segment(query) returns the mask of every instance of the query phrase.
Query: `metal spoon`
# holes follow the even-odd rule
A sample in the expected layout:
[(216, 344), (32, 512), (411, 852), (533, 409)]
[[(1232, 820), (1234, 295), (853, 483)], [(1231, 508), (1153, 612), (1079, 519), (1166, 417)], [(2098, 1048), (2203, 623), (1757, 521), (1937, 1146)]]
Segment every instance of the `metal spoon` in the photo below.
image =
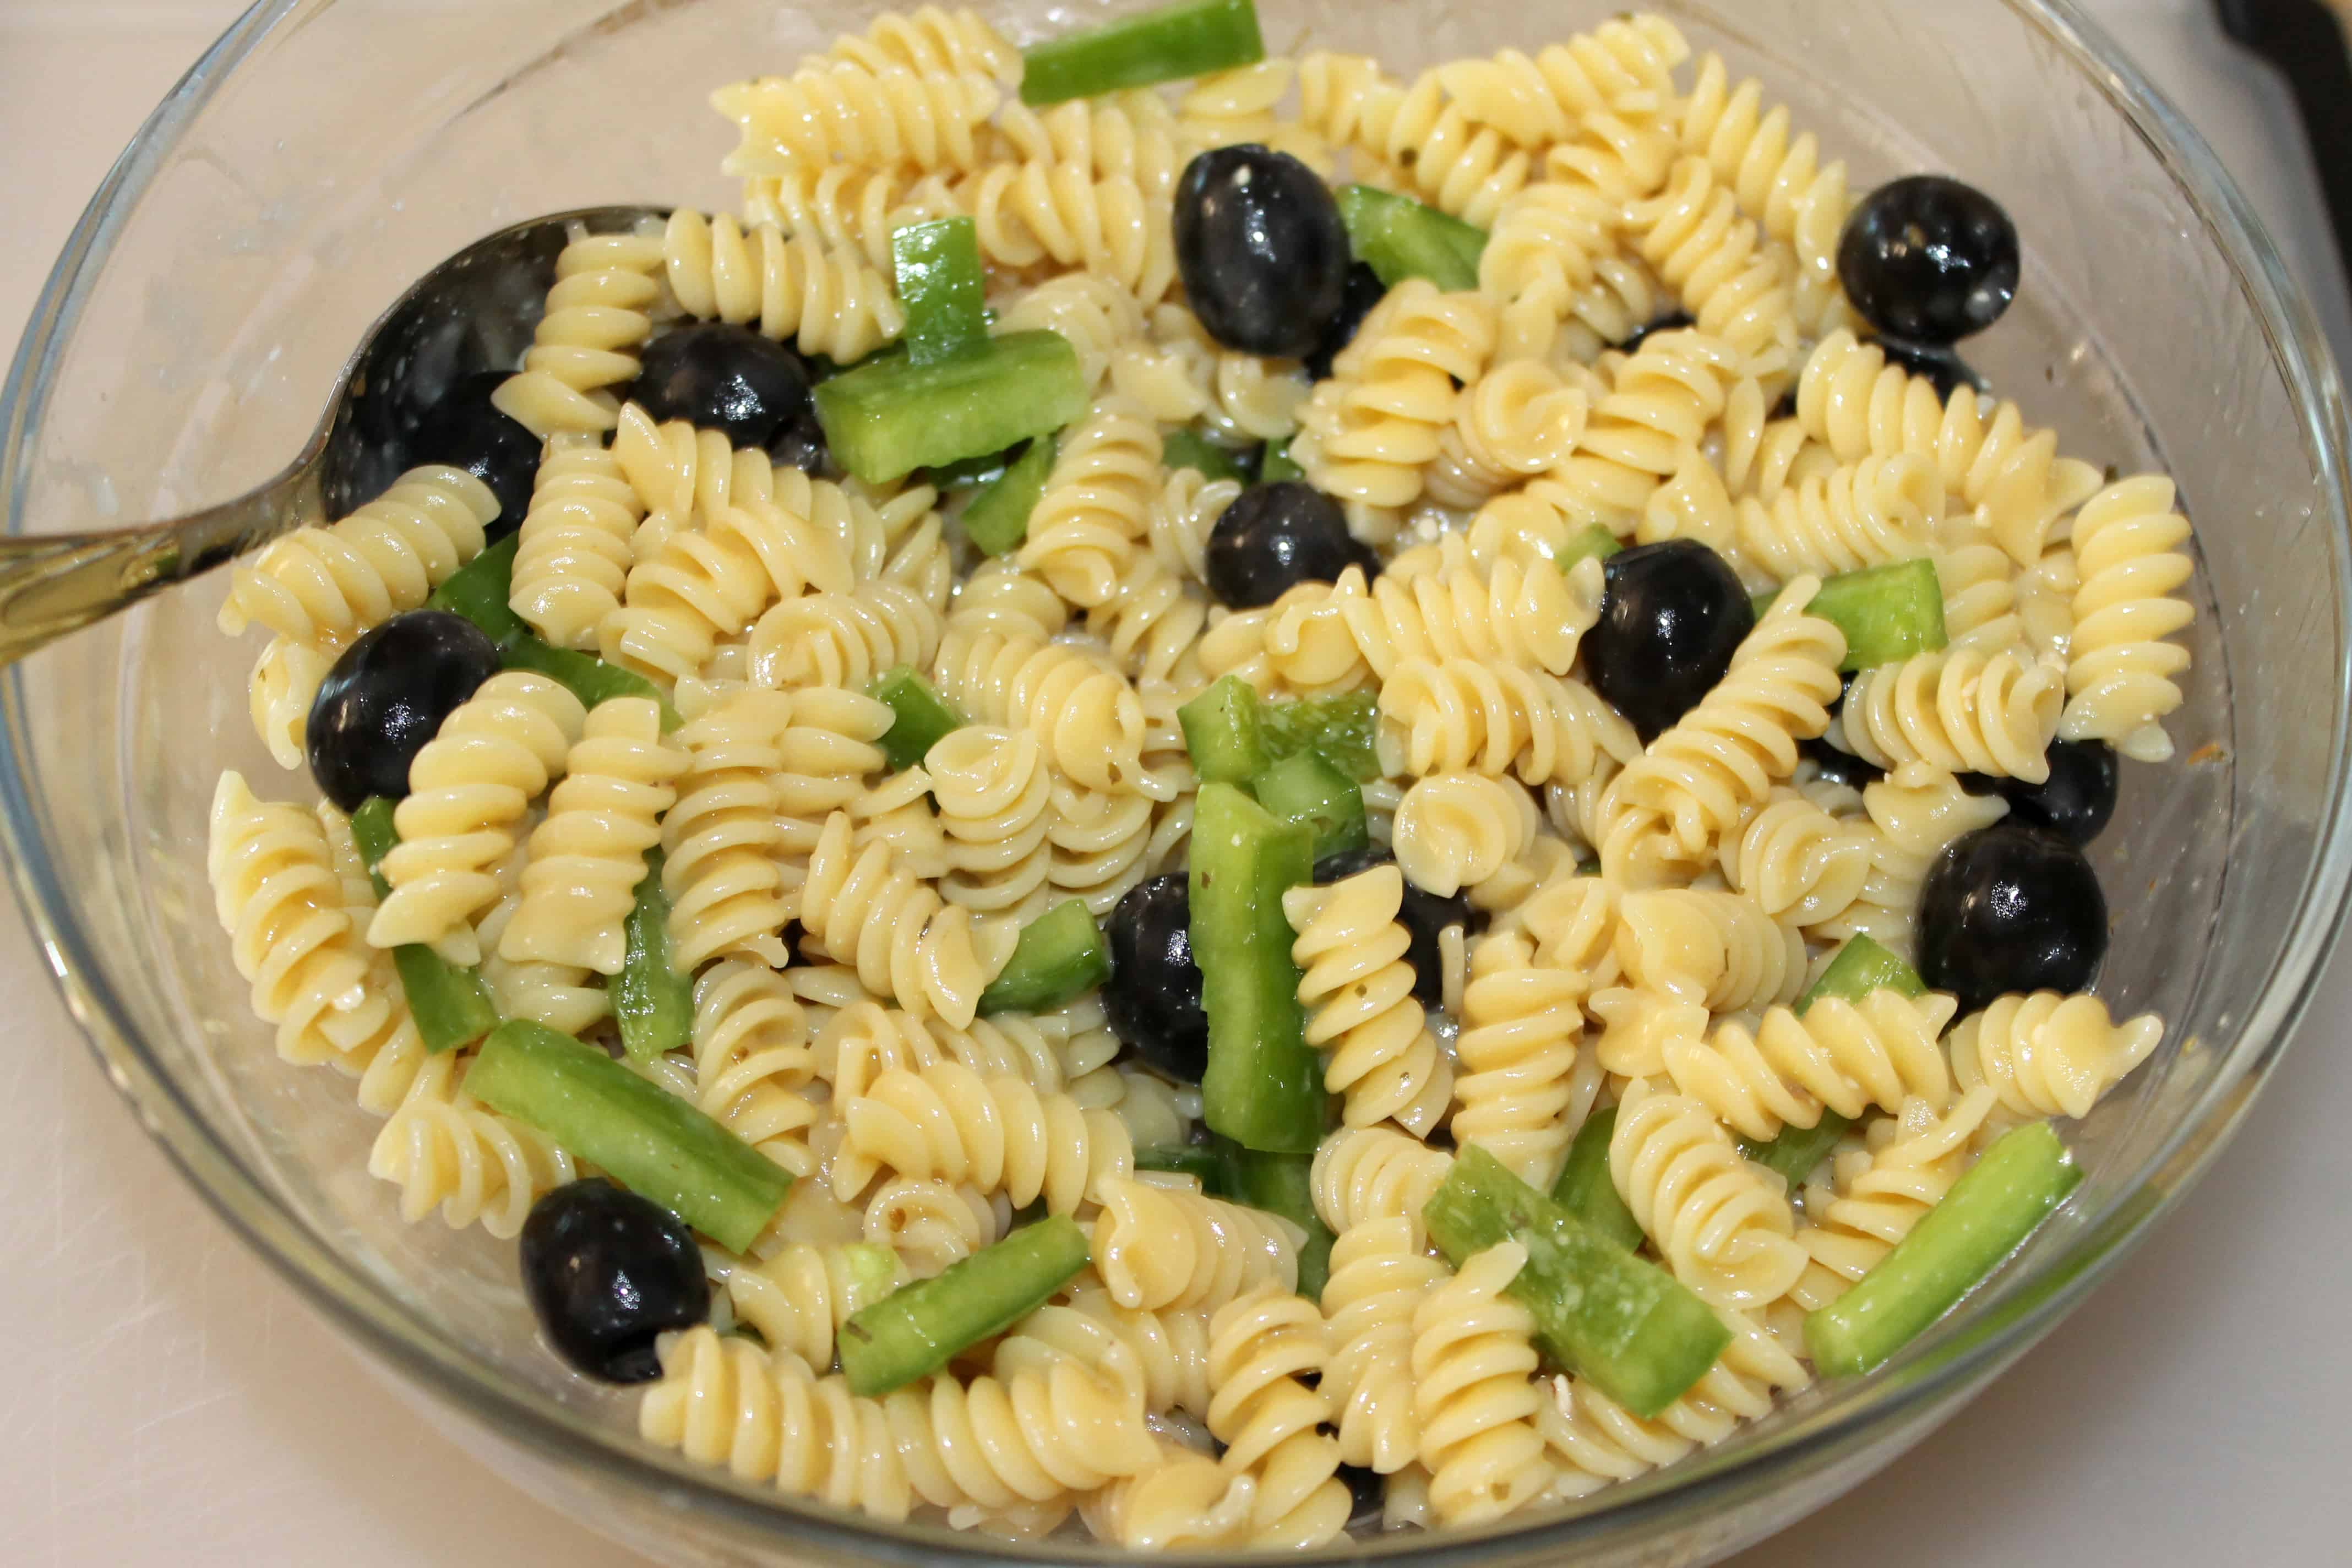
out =
[(318, 426), (289, 468), (243, 496), (171, 521), (100, 532), (0, 538), (0, 666), (173, 584), (193, 578), (302, 525), (341, 516), (385, 489), (404, 468), (433, 454), (411, 454), (408, 444), (424, 415), (459, 378), (477, 372), (514, 367), (530, 342), (571, 224), (594, 234), (625, 231), (644, 218), (667, 216), (661, 208), (615, 206), (553, 215), (516, 225), (475, 242), (429, 271), (375, 321), (341, 374)]

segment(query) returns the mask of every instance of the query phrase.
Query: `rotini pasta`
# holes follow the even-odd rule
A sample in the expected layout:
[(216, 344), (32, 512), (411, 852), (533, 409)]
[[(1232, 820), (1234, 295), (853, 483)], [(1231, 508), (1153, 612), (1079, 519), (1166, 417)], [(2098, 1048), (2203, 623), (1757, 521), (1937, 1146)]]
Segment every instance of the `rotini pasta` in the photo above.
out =
[(1453, 1155), (1385, 1125), (1336, 1130), (1318, 1145), (1311, 1168), (1311, 1190), (1318, 1216), (1336, 1233), (1344, 1234), (1356, 1226), (1387, 1219), (1404, 1219), (1420, 1237), (1423, 1207), (1451, 1170)]
[(1493, 776), (1511, 773), (1527, 784), (1577, 783), (1603, 766), (1629, 763), (1639, 754), (1639, 742), (1630, 724), (1588, 687), (1575, 679), (1466, 658), (1402, 660), (1381, 689), (1381, 756), (1419, 775), (1440, 771), (1470, 771)]
[(635, 553), (636, 534), (647, 507), (613, 454), (593, 435), (565, 432), (550, 437), (537, 474), (531, 500), (522, 522), (510, 580), (509, 607), (547, 641), (560, 647), (592, 648), (604, 619), (617, 609)]
[(1947, 500), (1941, 480), (1932, 465), (1917, 453), (1899, 453), (1885, 458), (1865, 458), (1785, 489), (1769, 503), (1748, 496), (1737, 502), (1737, 548), (1740, 560), (1775, 584), (1805, 575), (1827, 575), (1929, 554), (1932, 527), (1942, 516)]
[(1149, 512), (1160, 488), (1161, 445), (1156, 427), (1140, 405), (1117, 396), (1097, 401), (1092, 412), (1065, 434), (1056, 450), (1055, 462), (1034, 510), (1018, 559), (1023, 569), (1039, 574), (1073, 605), (1089, 609), (1110, 603), (1149, 532)]
[(1043, 1197), (1050, 1213), (1068, 1215), (1133, 1168), (1132, 1146), (1122, 1122), (1109, 1111), (1084, 1111), (1065, 1093), (1037, 1091), (1012, 1074), (984, 1079), (957, 1063), (947, 1062), (914, 1072), (893, 1068), (878, 1074), (859, 1096), (845, 1097), (838, 1112), (846, 1131), (842, 1151), (835, 1155), (830, 1177), (837, 1195), (847, 1200), (861, 1192), (877, 1167), (916, 1180), (937, 1179), (991, 1194), (1003, 1190), (1017, 1208)]
[(565, 433), (598, 434), (614, 429), (618, 402), (611, 390), (635, 381), (640, 368), (638, 353), (652, 333), (655, 312), (662, 303), (663, 238), (660, 222), (648, 218), (625, 233), (592, 235), (575, 224), (555, 262), (555, 277), (520, 370), (501, 384), (492, 399), (497, 407), (541, 438)]
[(1966, 772), (2039, 783), (2048, 778), (2047, 747), (2060, 727), (2064, 682), (2060, 673), (2011, 649), (1988, 654), (1965, 647), (1926, 653), (1858, 674), (1828, 735), (1832, 743), (1885, 769), (1920, 761), (1947, 773)]
[(1046, 261), (1105, 277), (1147, 305), (1159, 301), (1174, 281), (1176, 270), (1171, 219), (1166, 209), (1150, 201), (1134, 178), (1121, 174), (1095, 179), (1087, 169), (1071, 163), (1001, 162), (957, 179), (950, 193), (958, 211), (975, 219), (980, 249), (988, 261), (1019, 271)]
[(1526, 1248), (1508, 1239), (1469, 1258), (1456, 1276), (1427, 1295), (1415, 1310), (1412, 1359), (1421, 1436), (1420, 1461), (1430, 1472), (1430, 1500), (1441, 1521), (1457, 1525), (1492, 1520), (1527, 1506), (1547, 1488), (1552, 1479), (1533, 1419), (1540, 1404), (1532, 1377), (1538, 1361), (1529, 1341), (1534, 1322), (1527, 1309), (1502, 1293), (1526, 1262)]
[(815, 1075), (808, 1020), (789, 985), (774, 969), (739, 958), (725, 958), (705, 969), (695, 983), (691, 1048), (696, 1101), (699, 1109), (798, 1177), (814, 1169), (807, 1137), (820, 1112), (804, 1089)]
[(1788, 1202), (1769, 1173), (1745, 1163), (1734, 1142), (1704, 1103), (1656, 1087), (1645, 1079), (1633, 1080), (1623, 1094), (1609, 1152), (1612, 1180), (1632, 1214), (1664, 1255), (1675, 1276), (1712, 1306), (1736, 1308), (1760, 1307), (1782, 1295), (1801, 1273), (1808, 1257), (1791, 1239), (1795, 1223)]
[(486, 1109), (466, 1092), (455, 1063), (419, 1081), (378, 1132), (367, 1162), (370, 1173), (401, 1187), (400, 1212), (404, 1222), (415, 1224), (437, 1208), (448, 1227), (463, 1228), (478, 1223), (490, 1235), (504, 1241), (519, 1234), (534, 1201), (544, 1193), (573, 1180), (576, 1173), (571, 1155), (533, 1127)]
[(671, 295), (688, 316), (755, 327), (767, 338), (794, 340), (801, 351), (850, 363), (901, 334), (905, 315), (885, 279), (854, 256), (832, 252), (806, 235), (790, 235), (774, 224), (757, 224), (748, 232), (729, 214), (710, 217), (682, 208), (670, 216), (664, 237), (665, 273)]
[(1789, 1294), (1801, 1306), (1811, 1311), (1835, 1300), (1886, 1255), (1948, 1192), (1974, 1160), (1973, 1139), (1995, 1104), (1992, 1088), (1979, 1084), (1946, 1108), (1925, 1097), (1905, 1100), (1897, 1116), (1872, 1123), (1865, 1150), (1837, 1157), (1836, 1196), (1795, 1233), (1811, 1260)]
[(1439, 773), (1418, 780), (1405, 791), (1392, 821), (1391, 844), (1399, 866), (1413, 887), (1443, 896), (1485, 882), (1521, 858), (1535, 837), (1542, 818), (1530, 794), (1509, 782), (1473, 773)]
[(785, 960), (782, 933), (792, 914), (777, 855), (782, 848), (774, 780), (782, 769), (781, 744), (792, 720), (792, 702), (783, 693), (746, 689), (685, 726), (677, 735), (689, 760), (677, 783), (677, 799), (661, 821), (664, 885), (670, 900), (669, 928), (674, 963), (688, 973), (723, 952), (749, 952), (779, 968)]
[(1953, 1077), (1964, 1090), (1987, 1083), (1996, 1090), (2001, 1110), (2015, 1117), (2084, 1116), (2115, 1084), (2149, 1057), (2163, 1037), (2163, 1020), (2149, 1013), (2119, 1024), (2111, 1020), (2105, 1004), (2093, 995), (2037, 992), (2028, 995), (2004, 995), (1954, 1026), (1949, 1044)]
[(890, 62), (874, 66), (840, 61), (807, 65), (788, 78), (770, 76), (721, 87), (712, 94), (713, 108), (738, 126), (741, 139), (721, 166), (730, 175), (786, 175), (798, 166), (839, 161), (873, 167), (902, 166), (923, 172), (973, 169), (982, 163), (989, 145), (982, 129), (1003, 100), (996, 83), (987, 76), (913, 71)]
[(1343, 1119), (1349, 1127), (1362, 1128), (1391, 1119), (1424, 1139), (1446, 1112), (1454, 1087), (1451, 1065), (1426, 1026), (1422, 1008), (1412, 996), (1413, 973), (1405, 957), (1412, 938), (1400, 921), (1404, 879), (1394, 866), (1381, 865), (1327, 887), (1297, 887), (1284, 895), (1284, 911), (1297, 936), (1291, 956), (1303, 973), (1297, 994), (1308, 1012), (1306, 1042), (1329, 1053), (1325, 1087), (1343, 1097)]
[(800, 917), (805, 938), (822, 945), (827, 955), (855, 963), (862, 983), (877, 995), (887, 995), (918, 1017), (935, 1014), (960, 1029), (972, 1022), (981, 992), (1009, 959), (1015, 931), (949, 904), (895, 864), (888, 847), (876, 843), (854, 851), (848, 814), (837, 811), (828, 820), (811, 857), (803, 887)]
[(1265, 1285), (1219, 1308), (1212, 1321), (1208, 1369), (1212, 1397), (1206, 1425), (1226, 1447), (1221, 1462), (1230, 1473), (1253, 1477), (1258, 1484), (1245, 1544), (1298, 1549), (1326, 1544), (1342, 1531), (1353, 1509), (1349, 1488), (1335, 1475), (1341, 1459), (1339, 1441), (1319, 1428), (1331, 1413), (1326, 1395), (1302, 1380), (1322, 1378), (1328, 1354), (1325, 1324), (1314, 1303), (1277, 1286)]
[(1775, 789), (1763, 805), (1750, 811), (1737, 832), (1725, 836), (1718, 855), (1720, 870), (1732, 890), (1744, 894), (1775, 920), (1801, 927), (1819, 925), (1846, 911), (1863, 893), (1873, 867), (1873, 839), (1865, 830), (1843, 821), (1792, 789)]
[(1082, 785), (1109, 793), (1160, 793), (1142, 765), (1144, 720), (1140, 698), (1121, 674), (1085, 650), (1022, 634), (969, 633), (958, 626), (943, 637), (935, 671), (943, 698), (976, 722), (1025, 730), (1037, 739), (1056, 768)]
[(2172, 509), (2176, 490), (2170, 479), (2144, 475), (2112, 485), (2085, 503), (2073, 521), (2072, 551), (2080, 584), (2074, 594), (2065, 684), (2068, 698), (2057, 732), (2070, 740), (2104, 739), (2135, 760), (2158, 763), (2170, 758), (2174, 747), (2158, 722), (2183, 700), (2175, 679), (2190, 662), (2188, 650), (2168, 640), (2189, 624), (2193, 611), (2178, 594), (2192, 573), (2191, 562), (2179, 549), (2189, 537), (2189, 522)]
[(1687, 889), (1626, 892), (1618, 907), (1615, 954), (1628, 984), (1697, 1001), (1714, 1012), (1738, 1011), (1792, 1000), (1805, 980), (1805, 948), (1796, 930), (1778, 924), (1758, 903), (1736, 892)]
[(1148, 1310), (1186, 1306), (1210, 1311), (1269, 1281), (1295, 1290), (1300, 1232), (1279, 1216), (1206, 1197), (1196, 1191), (1126, 1177), (1110, 1177), (1099, 1185), (1101, 1210), (1092, 1231), (1092, 1253), (1097, 1272), (1119, 1307)]
[(1912, 951), (1920, 889), (1934, 858), (1955, 838), (2000, 820), (2008, 813), (2008, 804), (1997, 795), (1970, 795), (1953, 776), (1915, 763), (1866, 787), (1862, 793), (1873, 865), (1860, 894), (1845, 910), (1807, 930), (1809, 935), (1835, 941), (1864, 933), (1907, 960)]
[(773, 1353), (791, 1353), (811, 1367), (832, 1368), (836, 1331), (855, 1311), (889, 1294), (906, 1279), (905, 1269), (896, 1256), (882, 1248), (863, 1244), (825, 1247), (792, 1242), (768, 1260), (730, 1266), (722, 1282), (738, 1320), (756, 1330)]
[(1570, 1139), (1590, 1110), (1601, 1085), (1598, 1068), (1579, 1047), (1583, 1026), (1580, 978), (1572, 972), (1539, 964), (1532, 944), (1517, 933), (1492, 934), (1475, 947), (1461, 1006), (1462, 1030), (1455, 1047), (1460, 1068), (1452, 1131), (1458, 1143), (1484, 1147), (1523, 1180), (1548, 1189)]
[(1423, 1300), (1447, 1278), (1444, 1265), (1427, 1256), (1420, 1243), (1417, 1220), (1401, 1216), (1363, 1221), (1339, 1235), (1330, 1253), (1328, 1279), (1320, 1300), (1330, 1340), (1330, 1355), (1321, 1375), (1342, 1461), (1390, 1476), (1417, 1459), (1421, 1435), (1412, 1363), (1414, 1314)]
[(1854, 1120), (1874, 1108), (1892, 1112), (1916, 1098), (1939, 1111), (1950, 1101), (1953, 1079), (1937, 1040), (1958, 1009), (1952, 998), (1934, 992), (1916, 999), (1884, 988), (1855, 1003), (1831, 996), (1815, 997), (1801, 1018), (1783, 1005), (1770, 1008), (1752, 1033), (1738, 1020), (1726, 1021), (1704, 1045), (1695, 1039), (1671, 1042), (1663, 1048), (1664, 1070), (1680, 1093), (1703, 1103), (1727, 1126), (1747, 1137), (1769, 1141), (1785, 1125), (1813, 1126), (1824, 1107)]

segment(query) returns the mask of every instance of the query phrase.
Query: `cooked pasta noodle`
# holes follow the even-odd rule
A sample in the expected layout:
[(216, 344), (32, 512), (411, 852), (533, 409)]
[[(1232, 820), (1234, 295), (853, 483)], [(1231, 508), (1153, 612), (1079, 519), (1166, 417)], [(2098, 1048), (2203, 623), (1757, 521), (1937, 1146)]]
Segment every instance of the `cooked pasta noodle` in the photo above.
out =
[(802, 351), (849, 363), (898, 337), (905, 328), (905, 315), (885, 279), (855, 256), (830, 251), (806, 235), (790, 235), (774, 224), (757, 224), (748, 232), (729, 214), (710, 217), (682, 208), (669, 218), (664, 239), (666, 279), (678, 306), (689, 316), (753, 326), (770, 339), (793, 339)]
[(1814, 1126), (1823, 1107), (1854, 1120), (1874, 1108), (1893, 1113), (1915, 1098), (1940, 1111), (1951, 1099), (1951, 1075), (1937, 1040), (1958, 1008), (1952, 998), (1933, 992), (1917, 998), (1883, 988), (1855, 1002), (1827, 995), (1815, 997), (1801, 1018), (1784, 1005), (1771, 1007), (1753, 1032), (1737, 1020), (1726, 1021), (1703, 1044), (1696, 1039), (1670, 1042), (1662, 1052), (1664, 1070), (1679, 1092), (1705, 1104), (1731, 1130), (1759, 1141), (1775, 1137), (1784, 1125)]
[(1390, 1119), (1423, 1138), (1433, 1131), (1451, 1101), (1454, 1085), (1449, 1060), (1426, 1026), (1422, 1008), (1412, 996), (1413, 973), (1405, 957), (1412, 938), (1400, 921), (1404, 879), (1394, 866), (1374, 867), (1328, 887), (1295, 887), (1283, 897), (1284, 913), (1297, 934), (1291, 956), (1302, 972), (1297, 998), (1309, 1011), (1306, 1042), (1329, 1053), (1324, 1086), (1342, 1097), (1346, 1125), (1361, 1129)]
[(1538, 963), (1533, 945), (1519, 934), (1506, 932), (1487, 937), (1475, 949), (1461, 1005), (1462, 1030), (1455, 1047), (1460, 1068), (1452, 1131), (1458, 1144), (1483, 1146), (1522, 1179), (1548, 1189), (1573, 1134), (1590, 1110), (1601, 1085), (1597, 1068), (1579, 1047), (1583, 1026), (1580, 978), (1570, 972)]
[(595, 434), (614, 429), (617, 405), (612, 390), (635, 381), (640, 367), (638, 355), (652, 331), (655, 313), (662, 302), (663, 239), (660, 220), (646, 218), (625, 233), (592, 235), (575, 224), (555, 262), (553, 282), (519, 372), (503, 382), (492, 397), (496, 406), (541, 438), (569, 432)]
[(1466, 1260), (1458, 1275), (1428, 1294), (1415, 1310), (1412, 1359), (1421, 1436), (1419, 1459), (1430, 1473), (1430, 1501), (1442, 1521), (1455, 1525), (1503, 1517), (1534, 1500), (1551, 1481), (1543, 1442), (1532, 1422), (1540, 1403), (1531, 1378), (1538, 1362), (1529, 1340), (1534, 1321), (1527, 1308), (1502, 1293), (1527, 1261), (1525, 1247), (1507, 1239)]
[(1092, 1231), (1094, 1266), (1114, 1300), (1122, 1307), (1149, 1310), (1190, 1306), (1210, 1311), (1269, 1281), (1295, 1290), (1300, 1233), (1286, 1220), (1185, 1190), (1124, 1177), (1112, 1177), (1100, 1184), (1101, 1212)]
[(1858, 674), (1828, 735), (1832, 743), (1885, 769), (1921, 761), (1942, 771), (2010, 777), (2040, 784), (2050, 776), (2046, 748), (2060, 728), (2064, 682), (2060, 673), (2011, 649), (1987, 654), (1966, 647), (1920, 654)]
[(2170, 479), (2146, 475), (2112, 485), (2084, 504), (2073, 521), (2072, 552), (2081, 584), (2074, 593), (2065, 683), (2068, 698), (2058, 732), (2068, 740), (2105, 739), (2138, 762), (2161, 762), (2170, 757), (2174, 747), (2158, 722), (2183, 701), (2176, 678), (2189, 664), (2189, 651), (2168, 639), (2189, 624), (2193, 611), (2179, 595), (2193, 568), (2179, 548), (2189, 538), (2189, 522), (2172, 509), (2176, 490)]
[(1745, 1163), (1732, 1139), (1702, 1102), (1654, 1086), (1646, 1078), (1630, 1083), (1622, 1100), (1609, 1153), (1612, 1180), (1633, 1215), (1663, 1253), (1676, 1278), (1716, 1307), (1760, 1307), (1782, 1295), (1802, 1271), (1808, 1257), (1791, 1239), (1795, 1223), (1789, 1204), (1769, 1174)]
[(1945, 1194), (1974, 1161), (1973, 1139), (1996, 1102), (1992, 1088), (1979, 1084), (1947, 1108), (1927, 1098), (1906, 1099), (1896, 1116), (1872, 1123), (1865, 1150), (1836, 1157), (1835, 1197), (1795, 1234), (1811, 1259), (1790, 1292), (1791, 1299), (1810, 1311), (1830, 1304), (1887, 1255)]
[(1132, 1171), (1132, 1147), (1122, 1121), (1105, 1110), (1086, 1111), (1059, 1091), (1038, 1092), (1014, 1075), (983, 1078), (957, 1063), (945, 1062), (914, 1072), (895, 1068), (880, 1072), (859, 1095), (844, 1097), (837, 1112), (847, 1131), (830, 1174), (836, 1194), (846, 1199), (863, 1189), (877, 1167), (915, 1180), (938, 1179), (988, 1194), (1003, 1191), (1018, 1208), (1042, 1197), (1051, 1214), (1069, 1214), (1097, 1196), (1103, 1184)]
[(2151, 1013), (2120, 1023), (2112, 1021), (2104, 1002), (2087, 994), (2066, 996), (2045, 991), (2023, 995), (2005, 995), (1955, 1026), (1949, 1043), (1953, 1077), (1964, 1090), (1987, 1083), (1996, 1090), (2001, 1110), (2016, 1117), (2086, 1116), (2105, 1093), (2152, 1053), (2165, 1032), (2162, 1019)]
[(1314, 1304), (1303, 1297), (1269, 1283), (1219, 1308), (1212, 1320), (1208, 1371), (1212, 1396), (1206, 1425), (1225, 1447), (1221, 1462), (1231, 1474), (1251, 1476), (1257, 1484), (1245, 1544), (1297, 1549), (1326, 1544), (1343, 1530), (1353, 1509), (1349, 1488), (1337, 1477), (1341, 1446), (1320, 1426), (1332, 1413), (1319, 1384), (1329, 1355), (1325, 1323)]
[(938, 894), (897, 866), (887, 846), (877, 843), (853, 850), (848, 814), (837, 811), (827, 821), (811, 857), (803, 888), (800, 918), (806, 939), (822, 945), (827, 955), (856, 963), (861, 981), (877, 995), (887, 995), (918, 1017), (934, 1013), (959, 1029), (972, 1022), (981, 992), (1009, 959), (1014, 932), (987, 917), (977, 919), (962, 909), (943, 903)]

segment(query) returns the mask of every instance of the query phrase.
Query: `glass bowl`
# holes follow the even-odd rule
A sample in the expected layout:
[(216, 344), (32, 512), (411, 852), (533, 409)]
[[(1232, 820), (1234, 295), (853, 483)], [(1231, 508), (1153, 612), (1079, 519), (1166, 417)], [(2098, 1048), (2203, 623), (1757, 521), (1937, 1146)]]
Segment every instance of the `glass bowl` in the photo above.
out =
[[(2118, 1011), (2158, 1008), (2171, 1026), (2162, 1055), (2071, 1134), (2091, 1173), (2074, 1200), (1984, 1289), (1871, 1379), (1821, 1384), (1717, 1447), (1563, 1513), (1497, 1533), (1393, 1537), (1341, 1550), (1428, 1562), (1704, 1563), (1780, 1527), (1882, 1467), (1955, 1410), (2075, 1306), (2221, 1148), (2282, 1048), (2338, 923), (2346, 889), (2347, 625), (2352, 598), (2344, 402), (2307, 307), (2205, 145), (2071, 6), (2032, 0), (1668, 2), (1695, 41), (1754, 74), (1867, 184), (1914, 168), (1949, 169), (1999, 194), (2020, 223), (2028, 253), (2020, 304), (1969, 355), (2081, 458), (2175, 474), (2200, 539), (2193, 673), (2173, 727), (2183, 761), (2129, 772), (2120, 816), (2096, 850), (2117, 929), (2102, 990)], [(338, 364), (369, 321), (417, 274), (478, 235), (537, 213), (617, 202), (729, 204), (725, 125), (702, 106), (711, 85), (790, 63), (873, 16), (871, 3), (803, 7), (761, 0), (268, 0), (246, 16), (174, 89), (107, 180), (58, 262), (0, 397), (0, 490), (9, 531), (26, 535), (139, 521), (223, 499), (273, 471), (312, 425)], [(506, 1244), (396, 1218), (391, 1189), (363, 1170), (370, 1127), (343, 1079), (278, 1062), (231, 967), (204, 877), (206, 808), (218, 771), (237, 765), (268, 795), (308, 793), (270, 765), (246, 716), (247, 647), (213, 629), (224, 575), (58, 645), (6, 674), (1, 826), (16, 886), (75, 1014), (112, 1079), (192, 1183), (392, 1381), (467, 1448), (551, 1502), (662, 1559), (696, 1562), (1099, 1557), (1060, 1542), (1012, 1550), (926, 1528), (888, 1529), (777, 1497), (637, 1444), (627, 1397), (571, 1377), (536, 1344)], [(1266, 0), (1268, 43), (1372, 51), (1392, 66), (1548, 42), (1616, 9), (1616, 0), (1529, 7)], [(1011, 0), (982, 6), (1024, 42), (1114, 7)]]

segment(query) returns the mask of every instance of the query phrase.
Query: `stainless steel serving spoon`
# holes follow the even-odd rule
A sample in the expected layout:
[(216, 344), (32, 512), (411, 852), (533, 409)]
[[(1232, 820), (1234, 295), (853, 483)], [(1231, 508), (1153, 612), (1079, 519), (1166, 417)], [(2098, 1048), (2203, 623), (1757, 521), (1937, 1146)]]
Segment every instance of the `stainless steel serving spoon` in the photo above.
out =
[(666, 218), (665, 208), (614, 206), (552, 215), (513, 226), (472, 244), (429, 271), (375, 321), (339, 375), (319, 425), (295, 459), (277, 476), (241, 497), (172, 521), (103, 532), (0, 537), (0, 665), (10, 664), (49, 641), (98, 621), (157, 591), (197, 576), (304, 524), (343, 515), (386, 489), (404, 468), (432, 455), (409, 453), (408, 443), (424, 414), (460, 376), (516, 365), (529, 346), (572, 223), (595, 234), (625, 231), (645, 217)]

